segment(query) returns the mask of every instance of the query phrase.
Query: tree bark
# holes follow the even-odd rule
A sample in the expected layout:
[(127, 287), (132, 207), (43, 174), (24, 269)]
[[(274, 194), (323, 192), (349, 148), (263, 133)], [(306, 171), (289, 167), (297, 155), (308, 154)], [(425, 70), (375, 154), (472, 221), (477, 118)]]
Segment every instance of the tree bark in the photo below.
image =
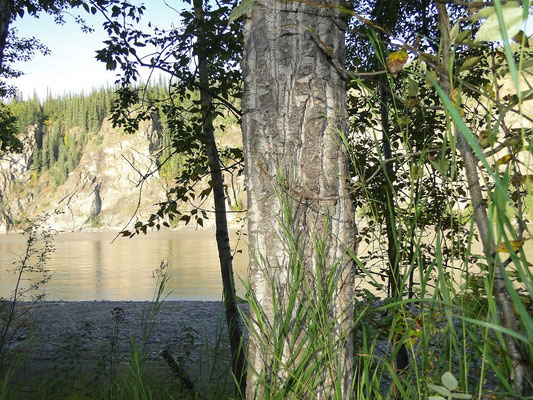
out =
[(11, 20), (12, 5), (12, 1), (8, 0), (0, 0), (0, 71), (2, 71), (3, 65), (4, 52), (6, 44), (7, 37)]
[[(348, 194), (347, 179), (349, 175), (347, 158), (339, 146), (337, 130), (346, 128), (345, 83), (332, 62), (332, 56), (344, 64), (344, 21), (340, 13), (319, 4), (340, 5), (338, 0), (332, 3), (321, 0), (313, 5), (275, 0), (256, 0), (250, 16), (245, 19), (243, 70), (244, 75), (243, 114), (243, 132), (248, 210), (248, 227), (250, 262), (249, 271), (250, 291), (261, 307), (261, 317), (266, 325), (274, 325), (275, 311), (287, 306), (283, 293), (273, 293), (273, 278), (278, 288), (289, 288), (292, 283), (288, 269), (290, 255), (283, 241), (283, 212), (277, 190), (282, 190), (292, 210), (290, 229), (303, 253), (303, 269), (316, 277), (316, 265), (323, 265), (331, 269), (337, 262), (338, 280), (328, 312), (335, 326), (332, 334), (339, 342), (335, 355), (336, 367), (324, 372), (325, 378), (321, 388), (313, 396), (329, 398), (336, 380), (340, 376), (344, 398), (352, 385), (353, 365), (353, 295), (354, 263), (347, 255), (346, 249), (355, 250), (354, 210)], [(271, 351), (260, 344), (258, 338), (249, 334), (247, 399), (264, 398), (264, 376), (273, 361)], [(313, 240), (328, 237), (325, 263), (320, 263), (313, 248)], [(309, 30), (321, 40), (328, 54), (321, 51)], [(252, 313), (250, 317), (254, 328), (259, 316)], [(292, 341), (299, 332), (292, 332), (286, 342)]]
[(208, 62), (205, 52), (209, 45), (206, 41), (206, 37), (202, 24), (204, 19), (203, 4), (202, 0), (194, 0), (195, 18), (198, 32), (196, 46), (198, 62), (199, 86), (205, 90), (200, 90), (200, 99), (202, 111), (202, 119), (203, 131), (213, 190), (215, 210), (216, 238), (223, 285), (223, 294), (232, 360), (232, 370), (237, 388), (238, 398), (244, 396), (246, 384), (246, 374), (240, 313), (237, 305), (234, 280), (231, 249), (229, 239), (223, 177), (217, 146), (214, 133), (212, 97), (210, 93)]

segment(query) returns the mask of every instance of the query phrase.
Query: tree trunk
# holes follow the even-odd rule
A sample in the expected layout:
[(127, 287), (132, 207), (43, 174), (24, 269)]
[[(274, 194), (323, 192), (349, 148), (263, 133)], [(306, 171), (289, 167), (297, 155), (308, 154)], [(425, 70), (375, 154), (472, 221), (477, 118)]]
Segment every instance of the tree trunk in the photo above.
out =
[(243, 345), (243, 335), (241, 325), (241, 320), (236, 299), (231, 250), (228, 232), (223, 176), (214, 133), (213, 118), (213, 109), (212, 98), (210, 94), (208, 63), (206, 56), (206, 50), (208, 46), (202, 24), (204, 19), (202, 0), (194, 0), (195, 18), (198, 32), (196, 46), (196, 51), (198, 59), (198, 65), (199, 83), (201, 88), (200, 97), (204, 138), (213, 188), (215, 211), (216, 237), (223, 285), (223, 293), (232, 359), (232, 370), (237, 387), (238, 397), (245, 396), (246, 375)]
[(395, 179), (393, 165), (391, 144), (389, 126), (389, 106), (388, 101), (389, 97), (386, 89), (387, 81), (386, 77), (379, 80), (379, 86), (381, 105), (380, 109), (383, 140), (382, 146), (383, 156), (386, 160), (384, 167), (385, 177), (384, 188), (386, 193), (385, 214), (386, 234), (388, 247), (387, 251), (389, 267), (388, 295), (396, 301), (402, 300), (403, 289), (400, 285), (400, 276), (398, 250), (396, 244), (396, 220), (395, 197), (393, 184)]
[(3, 65), (4, 52), (6, 44), (7, 37), (11, 20), (11, 5), (12, 1), (6, 0), (0, 0), (0, 71), (2, 71)]
[[(319, 332), (336, 338), (335, 359), (323, 373), (324, 379), (312, 397), (331, 398), (337, 378), (344, 398), (352, 385), (353, 365), (353, 296), (354, 266), (345, 249), (355, 250), (354, 209), (349, 197), (346, 179), (349, 175), (346, 155), (340, 150), (337, 129), (345, 129), (345, 82), (331, 61), (333, 56), (344, 65), (344, 20), (338, 11), (319, 4), (340, 5), (338, 0), (331, 3), (320, 0), (312, 5), (274, 0), (256, 0), (250, 17), (245, 19), (243, 71), (244, 75), (243, 114), (243, 132), (248, 210), (248, 226), (250, 261), (249, 274), (251, 295), (261, 307), (260, 315), (251, 311), (251, 329), (259, 328), (259, 317), (263, 326), (275, 326), (276, 320), (288, 306), (287, 294), (294, 282), (288, 267), (292, 256), (283, 240), (288, 228), (302, 256), (303, 272), (315, 276), (325, 273), (316, 266), (323, 266), (331, 272), (335, 266), (337, 282), (326, 311), (331, 322), (331, 332)], [(260, 338), (250, 333), (249, 340), (247, 398), (262, 398), (269, 382), (264, 379), (275, 362), (272, 349), (262, 343)], [(290, 358), (291, 344), (298, 343), (307, 326), (293, 327), (297, 320), (292, 320), (287, 329), (292, 330), (285, 338), (283, 364)], [(323, 260), (318, 260), (314, 239), (328, 237)], [(307, 305), (311, 307), (317, 300), (300, 293), (298, 313)], [(328, 55), (321, 51), (309, 30), (314, 30), (314, 36), (319, 38)], [(318, 296), (318, 291), (312, 286), (311, 297)], [(283, 375), (274, 377), (281, 381), (289, 379)], [(288, 224), (286, 208), (291, 208)], [(287, 200), (283, 207), (281, 198)], [(280, 332), (270, 332), (271, 337)], [(292, 373), (291, 366), (284, 364)]]

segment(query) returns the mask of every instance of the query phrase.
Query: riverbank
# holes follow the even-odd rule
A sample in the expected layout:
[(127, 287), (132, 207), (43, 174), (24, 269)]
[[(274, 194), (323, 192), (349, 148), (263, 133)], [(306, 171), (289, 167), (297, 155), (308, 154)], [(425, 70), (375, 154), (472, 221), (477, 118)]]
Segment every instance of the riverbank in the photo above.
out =
[(144, 336), (151, 326), (151, 331), (146, 344), (145, 359), (151, 368), (171, 377), (172, 373), (160, 354), (162, 350), (169, 349), (173, 355), (181, 359), (187, 371), (196, 382), (203, 382), (205, 372), (214, 370), (212, 363), (217, 361), (216, 372), (228, 375), (230, 354), (223, 302), (169, 301), (162, 302), (159, 310), (154, 314), (153, 304), (149, 302), (117, 301), (82, 301), (78, 302), (44, 301), (30, 307), (30, 303), (21, 303), (17, 309), (17, 327), (13, 334), (13, 355), (23, 360), (16, 377), (25, 380), (49, 374), (90, 374), (97, 378), (108, 377), (112, 369), (117, 370), (128, 365), (132, 356), (132, 339), (137, 349), (141, 348)]

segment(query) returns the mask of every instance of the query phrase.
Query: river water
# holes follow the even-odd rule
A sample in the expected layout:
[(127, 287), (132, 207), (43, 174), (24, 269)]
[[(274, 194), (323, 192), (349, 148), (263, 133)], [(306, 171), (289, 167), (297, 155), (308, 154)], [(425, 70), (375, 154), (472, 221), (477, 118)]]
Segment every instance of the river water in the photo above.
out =
[[(163, 260), (168, 262), (169, 281), (166, 286), (167, 300), (222, 300), (222, 283), (214, 230), (152, 232), (132, 238), (118, 238), (112, 243), (117, 233), (107, 232), (83, 233), (61, 233), (54, 238), (55, 249), (46, 265), (53, 274), (49, 282), (43, 287), (47, 300), (79, 301), (84, 300), (132, 300), (139, 301), (152, 299), (156, 285), (153, 273)], [(0, 297), (10, 297), (16, 282), (16, 276), (10, 271), (14, 268), (13, 263), (24, 254), (26, 246), (25, 238), (19, 234), (0, 235)], [(245, 296), (241, 280), (246, 278), (248, 259), (246, 244), (246, 236), (240, 237), (233, 231), (230, 235), (232, 247), (243, 251), (235, 253), (234, 262), (235, 281), (238, 295)], [(533, 261), (533, 244), (529, 240), (524, 247), (527, 259)], [(358, 287), (376, 291), (368, 284), (368, 280), (363, 277), (358, 280)], [(473, 252), (481, 253), (481, 245), (473, 245)], [(361, 247), (358, 252), (376, 251)], [(24, 280), (23, 285), (29, 284)]]
[[(214, 230), (198, 231), (175, 231), (153, 232), (131, 238), (119, 238), (112, 242), (117, 234), (109, 232), (81, 233), (62, 233), (56, 236), (53, 242), (56, 249), (46, 264), (53, 274), (49, 282), (43, 287), (47, 300), (63, 300), (67, 301), (90, 300), (152, 300), (157, 281), (153, 276), (153, 272), (163, 260), (167, 260), (170, 279), (166, 286), (169, 300), (222, 300), (222, 283)], [(16, 282), (16, 276), (7, 270), (13, 269), (12, 263), (24, 254), (26, 245), (24, 237), (14, 234), (0, 236), (0, 297), (10, 297)], [(231, 233), (232, 248), (238, 243), (242, 253), (235, 254), (234, 262), (235, 280), (239, 295), (243, 296), (243, 290), (238, 277), (245, 278), (248, 258), (244, 238), (239, 241), (236, 233)]]

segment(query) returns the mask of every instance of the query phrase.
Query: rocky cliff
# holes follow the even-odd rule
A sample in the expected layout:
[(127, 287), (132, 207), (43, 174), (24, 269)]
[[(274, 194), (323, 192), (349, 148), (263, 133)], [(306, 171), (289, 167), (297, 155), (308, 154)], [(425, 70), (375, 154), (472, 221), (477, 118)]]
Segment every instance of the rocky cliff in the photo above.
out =
[(155, 210), (154, 204), (166, 199), (167, 184), (159, 176), (157, 171), (143, 181), (143, 176), (157, 169), (156, 156), (161, 147), (161, 135), (152, 123), (144, 123), (136, 134), (129, 135), (111, 127), (106, 121), (98, 134), (93, 136), (85, 147), (78, 164), (63, 184), (56, 186), (50, 178), (38, 173), (33, 167), (33, 157), (32, 150), (39, 134), (38, 128), (30, 128), (23, 136), (24, 150), (21, 154), (5, 154), (0, 161), (0, 232), (12, 231), (25, 218), (32, 218), (41, 213), (49, 213), (49, 221), (52, 227), (60, 231), (75, 231), (97, 229), (123, 229), (130, 220), (144, 219)]

